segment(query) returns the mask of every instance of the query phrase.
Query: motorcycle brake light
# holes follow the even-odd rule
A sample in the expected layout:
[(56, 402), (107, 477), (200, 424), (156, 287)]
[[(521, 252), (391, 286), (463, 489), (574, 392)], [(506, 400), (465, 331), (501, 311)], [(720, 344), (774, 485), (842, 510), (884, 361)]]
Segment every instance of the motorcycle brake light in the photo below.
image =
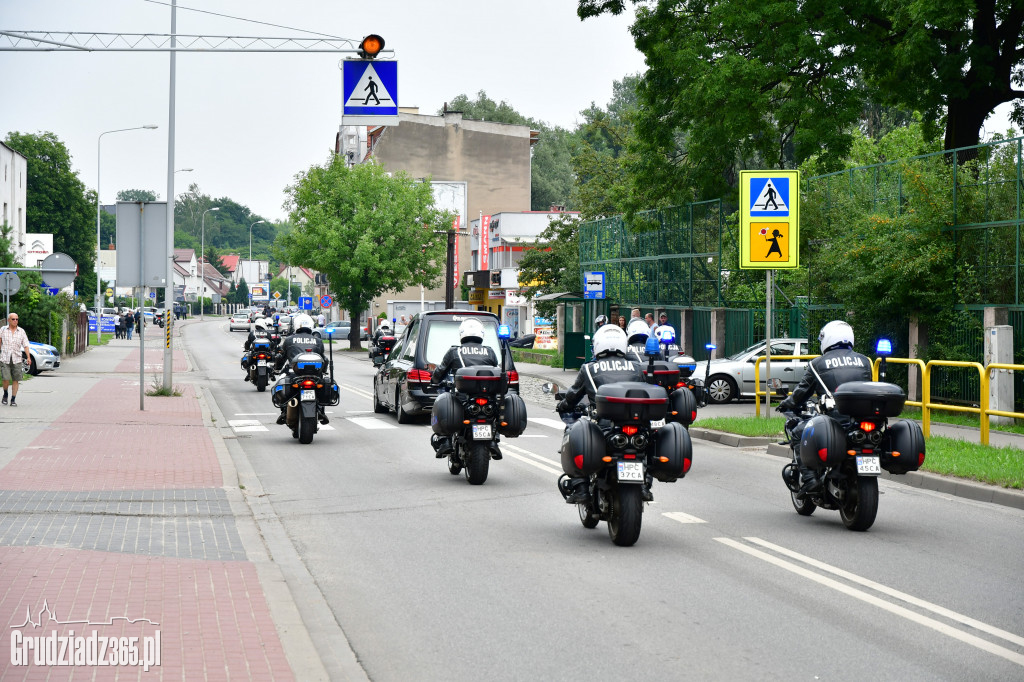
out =
[(623, 432), (625, 435), (632, 436), (638, 432), (638, 427), (634, 426), (623, 426)]
[(868, 421), (860, 422), (860, 429), (867, 433), (871, 432), (877, 428), (873, 422)]
[(311, 380), (303, 380), (305, 381), (301, 382), (303, 388), (307, 389), (314, 388), (315, 386), (315, 382)]
[(487, 398), (476, 398), (475, 400), (476, 404), (480, 405), (482, 406), (487, 404), (488, 400)]
[(637, 458), (635, 454), (624, 454), (623, 457), (625, 459), (629, 459), (633, 460)]

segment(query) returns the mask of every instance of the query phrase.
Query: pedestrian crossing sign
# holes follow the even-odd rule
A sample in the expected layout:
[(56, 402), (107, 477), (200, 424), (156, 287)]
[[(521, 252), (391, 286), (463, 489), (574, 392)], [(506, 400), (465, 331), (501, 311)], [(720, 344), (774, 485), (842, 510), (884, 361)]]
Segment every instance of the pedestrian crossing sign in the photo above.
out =
[(375, 60), (345, 60), (342, 64), (342, 98), (343, 104), (342, 125), (386, 125), (398, 123), (398, 92), (397, 61)]
[(740, 268), (745, 269), (790, 269), (799, 267), (799, 171), (740, 171)]

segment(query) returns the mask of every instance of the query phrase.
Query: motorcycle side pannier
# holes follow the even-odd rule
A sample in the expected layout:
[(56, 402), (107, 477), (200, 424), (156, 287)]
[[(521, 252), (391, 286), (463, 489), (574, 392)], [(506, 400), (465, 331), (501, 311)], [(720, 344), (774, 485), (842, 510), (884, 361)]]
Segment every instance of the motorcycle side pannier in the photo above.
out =
[(563, 471), (571, 476), (588, 476), (601, 468), (605, 464), (602, 460), (606, 453), (606, 445), (604, 435), (600, 428), (590, 420), (582, 419), (574, 424), (569, 431), (568, 437), (563, 444), (561, 455)]
[(471, 366), (457, 369), (455, 373), (455, 386), (458, 391), (475, 395), (497, 395), (507, 391), (507, 381), (500, 368), (484, 366)]
[(671, 422), (658, 429), (656, 439), (656, 446), (653, 453), (649, 458), (648, 472), (662, 482), (671, 482), (683, 477), (689, 471), (692, 461), (692, 442), (688, 431), (679, 423)]
[(800, 457), (803, 464), (809, 468), (819, 470), (827, 466), (832, 467), (839, 465), (846, 454), (846, 436), (839, 424), (834, 420), (825, 415), (818, 415), (809, 420), (802, 433), (800, 447)]
[(525, 403), (521, 397), (515, 393), (508, 393), (505, 398), (503, 412), (503, 417), (499, 425), (499, 433), (504, 436), (513, 438), (520, 436), (527, 426), (527, 412)]
[(915, 421), (901, 420), (893, 423), (888, 427), (889, 449), (881, 454), (881, 467), (892, 474), (902, 474), (918, 470), (925, 460), (925, 443), (921, 425)]
[(286, 401), (290, 381), (289, 377), (285, 376), (278, 379), (278, 380), (272, 390), (271, 395), (273, 405), (278, 408), (282, 407)]
[(618, 423), (627, 422), (646, 422), (664, 419), (666, 415), (668, 399), (664, 388), (640, 382), (620, 382), (599, 386), (596, 395), (597, 415), (598, 419), (607, 419)]
[(650, 383), (663, 387), (667, 390), (671, 390), (680, 380), (680, 373), (679, 366), (674, 363), (663, 361), (654, 361), (652, 369), (652, 363), (643, 364), (641, 367), (646, 380)]
[(687, 388), (681, 387), (672, 392), (669, 398), (669, 410), (667, 419), (688, 426), (696, 420), (697, 405), (695, 395)]
[(441, 435), (450, 435), (455, 433), (463, 426), (464, 414), (463, 405), (455, 398), (454, 394), (445, 392), (438, 395), (433, 405), (431, 415), (431, 427), (434, 433)]
[(841, 413), (857, 419), (867, 418), (876, 416), (891, 417), (897, 417), (902, 411), (906, 400), (906, 396), (900, 387), (894, 384), (882, 382), (864, 381), (852, 381), (841, 384), (834, 392), (836, 403), (836, 409)]

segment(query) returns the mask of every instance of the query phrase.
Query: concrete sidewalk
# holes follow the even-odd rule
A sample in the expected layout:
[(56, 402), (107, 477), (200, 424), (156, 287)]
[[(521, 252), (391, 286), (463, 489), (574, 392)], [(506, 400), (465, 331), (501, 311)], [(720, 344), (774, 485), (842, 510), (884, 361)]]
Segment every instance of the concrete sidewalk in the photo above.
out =
[[(0, 647), (0, 680), (72, 679), (279, 680), (328, 679), (280, 573), (271, 561), (239, 488), (233, 464), (211, 421), (211, 410), (177, 337), (184, 322), (175, 327), (174, 382), (180, 397), (144, 396), (145, 410), (140, 412), (138, 340), (112, 340), (21, 384), (16, 408), (0, 405), (0, 623), (4, 624)], [(163, 331), (147, 335), (144, 390), (162, 373)]]
[[(1024, 491), (1000, 487), (958, 478), (921, 471), (894, 477), (884, 472), (883, 477), (895, 482), (971, 499), (1024, 509)], [(743, 437), (699, 428), (701, 417), (722, 416), (752, 416), (755, 408), (752, 401), (738, 403), (734, 402), (726, 405), (710, 405), (698, 411), (698, 419), (689, 432), (694, 439), (704, 439), (735, 447), (765, 447), (768, 454), (789, 458), (790, 454), (788, 446), (776, 444), (777, 439)], [(533, 363), (517, 362), (516, 367), (520, 374), (556, 384), (563, 390), (572, 384), (577, 374), (574, 370), (567, 371)], [(973, 442), (980, 442), (979, 429), (938, 423), (932, 421), (931, 434)], [(996, 446), (1012, 446), (1024, 450), (1024, 435), (990, 430), (990, 444)]]

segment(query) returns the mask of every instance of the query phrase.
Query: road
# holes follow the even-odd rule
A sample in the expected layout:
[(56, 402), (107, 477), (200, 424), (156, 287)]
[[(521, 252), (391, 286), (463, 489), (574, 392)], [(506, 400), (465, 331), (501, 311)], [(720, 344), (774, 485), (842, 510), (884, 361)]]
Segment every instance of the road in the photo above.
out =
[(534, 385), (524, 388), (531, 420), (524, 437), (503, 442), (505, 459), (493, 463), (485, 486), (471, 486), (432, 456), (427, 423), (398, 426), (393, 415), (372, 414), (372, 368), (364, 353), (335, 352), (342, 403), (330, 411), (331, 426), (303, 447), (276, 420), (269, 396), (243, 381), (238, 363), (244, 334), (228, 332), (225, 320), (184, 327), (186, 346), (237, 440), (232, 453), (256, 474), (271, 509), (336, 622), (308, 622), (317, 642), (317, 628), (341, 627), (366, 675), (373, 680), (646, 679), (993, 679), (1024, 679), (1024, 512), (880, 481), (880, 509), (874, 526), (866, 534), (846, 531), (837, 513), (819, 510), (809, 519), (795, 514), (780, 475), (782, 461), (759, 448), (737, 449), (695, 440), (694, 467), (684, 481), (654, 485), (655, 502), (646, 508), (640, 541), (631, 548), (614, 547), (603, 524), (587, 531), (557, 492), (559, 429), (556, 415)]

